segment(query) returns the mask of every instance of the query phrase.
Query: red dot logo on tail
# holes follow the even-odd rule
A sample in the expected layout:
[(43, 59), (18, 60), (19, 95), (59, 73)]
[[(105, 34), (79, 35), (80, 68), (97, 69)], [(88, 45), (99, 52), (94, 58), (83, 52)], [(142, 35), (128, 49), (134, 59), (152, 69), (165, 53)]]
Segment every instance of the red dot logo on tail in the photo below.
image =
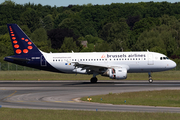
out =
[(33, 47), (32, 46), (28, 46), (28, 48), (30, 51)]
[(15, 40), (12, 42), (15, 44), (19, 43)]
[(19, 46), (20, 45), (16, 44), (15, 43), (14, 48), (18, 49), (16, 48), (19, 48)]
[(26, 42), (28, 42), (28, 39), (25, 39)]
[(17, 49), (16, 52), (17, 54), (21, 54), (22, 51), (19, 49)]
[(28, 42), (28, 45), (31, 45), (32, 43), (33, 42)]
[(28, 53), (28, 51), (29, 50), (25, 49), (24, 48), (23, 53)]

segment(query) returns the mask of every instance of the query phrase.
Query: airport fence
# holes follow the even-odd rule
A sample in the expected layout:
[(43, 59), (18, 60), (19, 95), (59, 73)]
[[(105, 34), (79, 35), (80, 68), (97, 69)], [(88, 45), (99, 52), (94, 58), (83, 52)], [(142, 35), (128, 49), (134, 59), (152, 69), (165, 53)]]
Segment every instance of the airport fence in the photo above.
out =
[[(11, 63), (6, 62), (8, 63), (1, 63), (0, 61), (0, 71), (38, 71), (38, 69), (36, 69), (32, 68), (19, 65)], [(179, 64), (176, 66), (177, 67), (172, 70), (180, 70), (180, 64)]]
[(0, 61), (0, 71), (35, 71), (36, 70), (37, 72), (37, 69), (32, 68), (19, 65), (11, 63), (6, 62), (8, 63), (1, 63)]

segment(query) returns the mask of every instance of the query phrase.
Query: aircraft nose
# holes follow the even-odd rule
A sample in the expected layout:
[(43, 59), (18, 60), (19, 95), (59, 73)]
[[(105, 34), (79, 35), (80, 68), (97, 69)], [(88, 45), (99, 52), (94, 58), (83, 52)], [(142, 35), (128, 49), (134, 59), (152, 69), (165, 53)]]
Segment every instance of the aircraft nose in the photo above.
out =
[(172, 69), (176, 67), (176, 63), (173, 61), (171, 61), (171, 65)]

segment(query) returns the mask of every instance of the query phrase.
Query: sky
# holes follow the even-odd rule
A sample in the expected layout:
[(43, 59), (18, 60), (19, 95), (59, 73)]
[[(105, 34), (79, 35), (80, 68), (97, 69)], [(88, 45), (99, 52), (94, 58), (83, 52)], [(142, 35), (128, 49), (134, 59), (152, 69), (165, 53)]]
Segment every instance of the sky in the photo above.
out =
[[(10, 0), (13, 1), (18, 4), (23, 4), (27, 3), (31, 2), (29, 3), (39, 4), (39, 3), (44, 6), (44, 5), (48, 5), (52, 6), (52, 7), (56, 5), (58, 7), (63, 6), (74, 5), (78, 5), (76, 4), (81, 5), (90, 3), (94, 5), (96, 5), (97, 4), (102, 5), (114, 3), (123, 3), (127, 2), (132, 3), (137, 3), (142, 1), (143, 2), (150, 2), (148, 1), (160, 2), (165, 1), (173, 3), (178, 2), (177, 0)], [(6, 0), (0, 0), (0, 3), (2, 3)]]

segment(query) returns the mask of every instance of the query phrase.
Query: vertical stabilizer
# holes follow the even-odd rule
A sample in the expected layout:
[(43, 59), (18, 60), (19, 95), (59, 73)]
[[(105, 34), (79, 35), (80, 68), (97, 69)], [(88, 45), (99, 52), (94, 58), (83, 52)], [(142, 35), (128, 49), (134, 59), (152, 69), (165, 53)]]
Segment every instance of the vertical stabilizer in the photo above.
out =
[(30, 39), (22, 30), (18, 25), (14, 24), (7, 24), (9, 33), (11, 40), (15, 56), (16, 55), (20, 55), (35, 54), (41, 54), (40, 50), (38, 49)]

